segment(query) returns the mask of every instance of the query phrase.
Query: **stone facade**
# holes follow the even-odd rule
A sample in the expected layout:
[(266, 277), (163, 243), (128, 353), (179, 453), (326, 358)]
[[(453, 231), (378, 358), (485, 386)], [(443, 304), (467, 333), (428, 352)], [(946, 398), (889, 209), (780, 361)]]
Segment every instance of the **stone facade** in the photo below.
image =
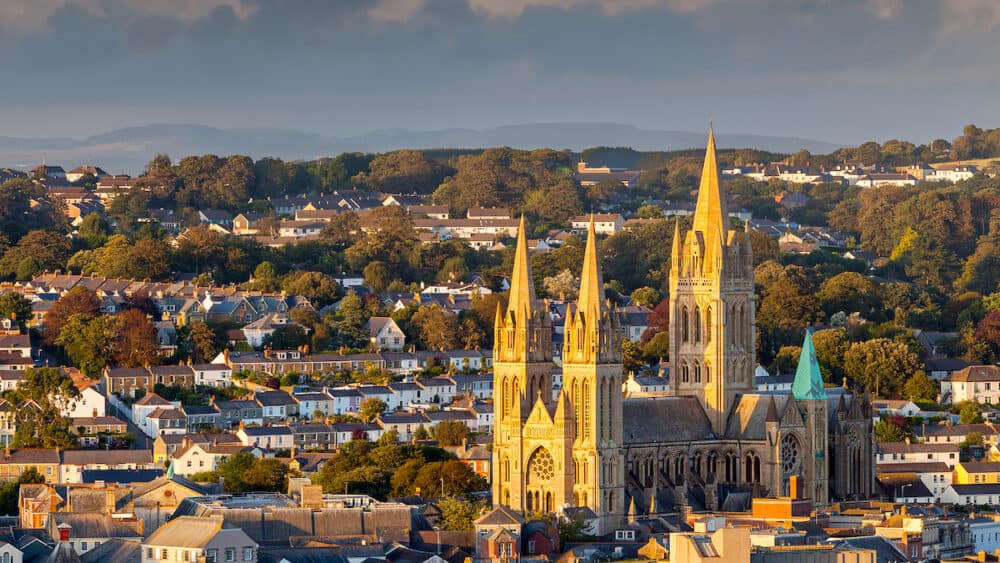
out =
[[(624, 399), (622, 393), (621, 329), (604, 295), (593, 225), (589, 228), (578, 303), (567, 314), (563, 354), (563, 386), (557, 395), (553, 395), (551, 326), (544, 304), (535, 299), (522, 220), (516, 251), (508, 308), (497, 310), (494, 353), (495, 421), (493, 503), (528, 512), (557, 512), (568, 506), (589, 507), (599, 518), (599, 532), (608, 533), (630, 516), (674, 511), (683, 506), (716, 510), (747, 511), (753, 496), (805, 496), (818, 505), (833, 499), (867, 498), (872, 492), (874, 465), (870, 400), (842, 388), (825, 388), (809, 335), (806, 339), (791, 392), (755, 392), (754, 381), (755, 350), (753, 257), (748, 232), (731, 230), (716, 165), (714, 139), (711, 133), (692, 228), (682, 238), (679, 225), (675, 229), (670, 267), (670, 396)], [(789, 490), (798, 481), (802, 491)]]

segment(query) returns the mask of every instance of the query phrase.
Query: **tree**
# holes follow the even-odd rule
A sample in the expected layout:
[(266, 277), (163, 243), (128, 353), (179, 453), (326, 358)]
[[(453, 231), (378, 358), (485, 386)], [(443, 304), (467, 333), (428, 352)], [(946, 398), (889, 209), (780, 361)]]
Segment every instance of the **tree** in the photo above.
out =
[(570, 270), (567, 269), (562, 271), (554, 276), (544, 278), (543, 283), (547, 295), (552, 298), (557, 299), (573, 300), (577, 297), (577, 293), (579, 289), (579, 281)]
[(92, 212), (85, 216), (78, 229), (78, 235), (83, 240), (87, 247), (92, 249), (102, 246), (107, 239), (110, 233), (110, 228), (98, 212)]
[(9, 515), (17, 515), (19, 510), (18, 503), (20, 488), (21, 484), (40, 484), (45, 482), (45, 477), (38, 470), (36, 466), (30, 466), (20, 474), (17, 480), (7, 482), (0, 485), (0, 514)]
[(119, 351), (113, 346), (117, 331), (117, 324), (112, 317), (103, 315), (93, 316), (81, 313), (71, 316), (65, 324), (59, 336), (54, 343), (61, 347), (71, 362), (87, 375), (98, 376), (112, 359), (113, 354), (130, 352), (126, 350)]
[(417, 330), (417, 338), (423, 347), (430, 350), (442, 350), (458, 348), (460, 340), (460, 327), (457, 316), (453, 313), (437, 305), (419, 307), (411, 319), (412, 326)]
[(881, 316), (881, 301), (876, 284), (861, 274), (854, 272), (844, 272), (834, 276), (823, 282), (816, 296), (821, 304), (825, 313), (829, 316), (840, 311), (848, 313), (859, 312), (866, 318), (872, 320), (878, 320)]
[(368, 174), (359, 174), (356, 178), (358, 182), (374, 190), (386, 193), (419, 193), (428, 194), (435, 190), (449, 171), (437, 162), (427, 157), (424, 152), (413, 150), (399, 150), (377, 155), (370, 161)]
[(444, 496), (449, 497), (466, 495), (470, 493), (482, 491), (489, 487), (483, 478), (471, 470), (467, 465), (455, 459), (446, 459), (448, 460), (428, 463), (421, 467), (412, 483), (410, 494), (414, 494), (418, 488), (422, 497), (441, 498), (443, 478)]
[(354, 348), (361, 347), (367, 347), (370, 342), (368, 332), (363, 328), (367, 318), (362, 300), (353, 290), (348, 290), (340, 303), (340, 307), (333, 319), (326, 321), (335, 332), (334, 339), (335, 344)]
[(642, 218), (663, 219), (665, 216), (662, 208), (656, 205), (650, 204), (647, 204), (640, 206), (636, 212), (636, 217)]
[(859, 384), (874, 391), (876, 396), (896, 396), (901, 393), (904, 382), (915, 374), (920, 367), (919, 358), (905, 343), (885, 338), (878, 338), (862, 342), (854, 342), (844, 355), (844, 367), (846, 374)]
[(288, 485), (288, 466), (277, 459), (270, 458), (254, 459), (250, 468), (241, 475), (244, 489), (248, 491), (279, 492), (287, 491)]
[(969, 401), (971, 402), (966, 402), (961, 406), (959, 411), (961, 424), (973, 424), (982, 423), (984, 419), (981, 414), (982, 410), (979, 404)]
[(630, 297), (633, 304), (651, 308), (655, 307), (662, 299), (660, 292), (653, 288), (648, 286), (644, 286), (633, 291)]
[(939, 387), (937, 383), (927, 375), (924, 371), (920, 370), (907, 380), (904, 385), (903, 392), (904, 397), (911, 401), (934, 401), (939, 392)]
[(159, 349), (156, 328), (143, 312), (137, 309), (131, 309), (112, 317), (112, 341), (111, 345), (112, 357), (115, 364), (121, 367), (139, 367), (157, 362)]
[(220, 348), (218, 336), (206, 323), (200, 321), (192, 324), (189, 337), (189, 345), (191, 352), (193, 361), (197, 363), (207, 363), (212, 361), (217, 354)]
[(293, 274), (286, 278), (282, 284), (282, 288), (290, 295), (295, 295), (307, 298), (317, 310), (335, 301), (339, 295), (340, 287), (334, 278), (320, 272), (310, 271), (305, 271)]
[(359, 413), (364, 421), (368, 423), (372, 422), (377, 416), (383, 413), (387, 410), (388, 406), (384, 401), (373, 397), (362, 400), (359, 406)]
[(774, 373), (781, 374), (794, 373), (797, 367), (798, 361), (802, 350), (800, 346), (782, 346), (779, 350), (770, 368)]
[(232, 492), (236, 493), (247, 492), (249, 488), (244, 476), (252, 469), (255, 463), (255, 459), (253, 455), (247, 452), (239, 452), (229, 457), (218, 465), (217, 473), (224, 479), (224, 488), (226, 492)]
[(975, 333), (977, 338), (987, 343), (992, 349), (995, 355), (1000, 356), (1000, 309), (987, 314), (979, 323)]
[(454, 498), (446, 498), (440, 500), (437, 504), (441, 514), (440, 525), (442, 529), (453, 531), (469, 531), (473, 530), (473, 524), (475, 520), (480, 514), (483, 508), (480, 503)]
[(906, 425), (901, 425), (898, 420), (890, 417), (880, 421), (875, 426), (875, 437), (877, 442), (902, 442), (911, 435)]
[(844, 376), (844, 356), (850, 346), (849, 342), (843, 329), (827, 329), (817, 331), (812, 334), (814, 348), (819, 366), (825, 382), (839, 384)]
[(72, 447), (77, 443), (76, 438), (69, 430), (69, 419), (62, 415), (79, 396), (79, 392), (69, 377), (63, 376), (57, 368), (30, 368), (25, 372), (25, 376), (18, 388), (4, 393), (4, 397), (9, 403), (21, 405), (30, 400), (33, 406), (18, 409), (16, 415), (16, 429), (12, 443), (13, 448), (65, 448)]
[(434, 427), (434, 436), (440, 446), (458, 446), (470, 438), (472, 434), (470, 429), (462, 422), (455, 420), (444, 420)]
[(647, 327), (642, 336), (642, 341), (647, 342), (660, 333), (667, 333), (669, 326), (670, 304), (669, 299), (664, 299), (654, 306), (647, 318)]
[(822, 318), (822, 314), (817, 298), (813, 295), (806, 292), (802, 286), (787, 278), (782, 278), (773, 283), (765, 290), (757, 318), (758, 324), (763, 328), (796, 329), (801, 330)]
[(383, 292), (393, 280), (392, 274), (387, 265), (383, 262), (375, 260), (369, 263), (363, 268), (363, 274), (366, 286), (376, 292)]
[(23, 330), (32, 316), (32, 306), (30, 302), (18, 293), (12, 292), (0, 294), (0, 317), (15, 319), (19, 327)]
[(413, 439), (418, 441), (422, 441), (430, 439), (430, 435), (423, 424), (419, 424), (413, 435)]
[(35, 230), (28, 233), (0, 257), (0, 278), (16, 276), (20, 280), (26, 280), (46, 270), (64, 269), (73, 249), (70, 242), (64, 235), (53, 231)]

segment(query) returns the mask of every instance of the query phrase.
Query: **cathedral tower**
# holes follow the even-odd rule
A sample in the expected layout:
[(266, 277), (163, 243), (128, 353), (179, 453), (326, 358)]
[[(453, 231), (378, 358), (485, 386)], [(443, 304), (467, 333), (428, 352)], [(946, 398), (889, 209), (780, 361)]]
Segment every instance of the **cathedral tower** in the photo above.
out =
[(805, 493), (817, 504), (824, 505), (828, 502), (829, 492), (829, 471), (827, 455), (828, 447), (828, 398), (816, 356), (811, 336), (811, 332), (807, 330), (803, 344), (792, 388), (793, 397), (804, 415), (804, 442), (801, 471), (809, 488)]
[(561, 394), (572, 405), (573, 436), (573, 464), (575, 468), (574, 505), (589, 507), (601, 517), (601, 528), (606, 530), (620, 524), (625, 512), (622, 398), (623, 375), (621, 345), (623, 337), (618, 319), (605, 300), (603, 282), (598, 257), (598, 247), (593, 220), (591, 217), (582, 270), (579, 296), (575, 309), (566, 314), (563, 354), (563, 383)]
[(755, 352), (753, 264), (749, 233), (730, 230), (725, 196), (721, 189), (716, 161), (714, 132), (710, 131), (692, 229), (681, 239), (679, 224), (675, 225), (669, 280), (670, 320), (670, 383), (673, 394), (698, 397), (717, 435), (723, 435), (730, 411), (740, 395), (752, 391)]
[(531, 483), (529, 462), (533, 455), (539, 463), (536, 468), (535, 484), (549, 485), (549, 481), (564, 478), (565, 464), (559, 460), (561, 456), (555, 447), (528, 450), (530, 445), (525, 435), (540, 434), (532, 439), (549, 438), (551, 432), (543, 428), (535, 430), (531, 425), (551, 425), (554, 413), (566, 417), (566, 406), (561, 406), (561, 413), (550, 412), (552, 406), (552, 326), (545, 307), (536, 299), (527, 248), (525, 226), (522, 216), (517, 240), (508, 306), (504, 309), (498, 306), (495, 322), (494, 341), (494, 433), (493, 466), (496, 472), (493, 481), (493, 503), (506, 505), (517, 510), (542, 510), (564, 499), (547, 498), (542, 490), (530, 491), (533, 496), (529, 499), (528, 488)]

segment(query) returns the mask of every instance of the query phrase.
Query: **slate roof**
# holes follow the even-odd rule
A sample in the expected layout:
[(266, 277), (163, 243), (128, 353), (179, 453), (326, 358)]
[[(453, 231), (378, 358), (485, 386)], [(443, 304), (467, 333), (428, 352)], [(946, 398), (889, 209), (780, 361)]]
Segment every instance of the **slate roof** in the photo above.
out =
[(245, 427), (241, 430), (248, 436), (271, 436), (290, 435), (292, 434), (291, 429), (287, 426), (264, 426), (262, 427)]
[(82, 470), (82, 483), (94, 483), (100, 481), (107, 483), (147, 483), (155, 480), (165, 474), (162, 469), (119, 469), (115, 470)]
[(660, 442), (679, 442), (715, 439), (711, 424), (696, 397), (688, 397), (671, 396), (648, 398), (628, 398), (623, 401), (623, 440), (625, 444), (644, 444)]
[(504, 505), (497, 505), (493, 510), (483, 515), (475, 521), (475, 525), (485, 525), (489, 526), (504, 525), (522, 525), (526, 522), (522, 516)]
[(783, 413), (788, 399), (787, 393), (755, 393), (743, 395), (732, 412), (728, 422), (726, 437), (732, 439), (738, 438), (752, 440), (760, 440), (765, 438), (766, 434), (765, 430), (769, 407), (773, 398), (775, 405), (776, 413)]
[(100, 464), (104, 465), (123, 464), (149, 464), (153, 462), (152, 450), (63, 450), (62, 455), (62, 462), (66, 465), (81, 465)]
[(995, 381), (1000, 380), (1000, 366), (980, 365), (973, 365), (954, 372), (951, 375), (949, 380), (953, 382), (966, 382)]
[(71, 532), (73, 537), (78, 538), (141, 538), (142, 536), (135, 527), (139, 523), (128, 524), (103, 514), (83, 514), (75, 513), (51, 513), (49, 517), (55, 519), (56, 525), (63, 524), (69, 524), (72, 528)]
[(1000, 495), (1000, 483), (994, 483), (990, 484), (956, 484), (950, 485), (957, 494), (962, 496), (983, 495)]
[(289, 394), (282, 391), (268, 391), (266, 392), (259, 392), (254, 395), (255, 399), (262, 407), (277, 406), (285, 406), (297, 404), (297, 402)]
[(292, 548), (285, 547), (275, 548), (262, 548), (258, 550), (258, 563), (279, 563), (285, 561), (292, 563), (345, 563), (349, 562), (341, 553), (341, 547), (314, 547)]
[(60, 464), (60, 455), (58, 450), (54, 449), (39, 449), (26, 449), (10, 450), (9, 456), (5, 453), (0, 459), (0, 464), (16, 464), (20, 465), (33, 464)]
[(145, 540), (144, 545), (192, 548), (199, 548), (204, 546), (216, 536), (223, 527), (223, 517), (204, 517), (178, 516), (160, 527)]
[(882, 474), (907, 473), (951, 473), (952, 469), (945, 463), (940, 461), (934, 461), (930, 462), (898, 463), (889, 463), (877, 464), (876, 469), (877, 473)]
[(137, 541), (131, 541), (120, 538), (112, 538), (103, 542), (97, 547), (87, 552), (80, 557), (81, 563), (101, 563), (109, 561), (113, 561), (117, 563), (141, 563), (141, 544)]

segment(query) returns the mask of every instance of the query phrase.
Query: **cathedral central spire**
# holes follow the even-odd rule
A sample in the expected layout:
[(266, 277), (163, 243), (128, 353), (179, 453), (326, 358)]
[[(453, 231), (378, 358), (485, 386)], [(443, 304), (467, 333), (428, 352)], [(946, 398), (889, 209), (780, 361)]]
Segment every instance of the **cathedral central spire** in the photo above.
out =
[(728, 214), (725, 201), (719, 180), (714, 131), (710, 129), (703, 169), (700, 182), (696, 208), (693, 225), (693, 230), (707, 234), (726, 233), (728, 229)]

